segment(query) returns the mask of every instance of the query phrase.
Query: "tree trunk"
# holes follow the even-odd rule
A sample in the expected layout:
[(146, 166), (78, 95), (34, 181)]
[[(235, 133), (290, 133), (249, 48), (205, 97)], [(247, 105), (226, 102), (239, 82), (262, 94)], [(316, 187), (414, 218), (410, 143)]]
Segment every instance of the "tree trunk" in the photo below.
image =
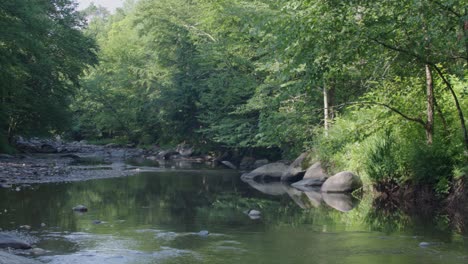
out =
[[(468, 64), (468, 20), (465, 20), (463, 24), (463, 28), (465, 43), (465, 49), (466, 55), (465, 53), (467, 62)], [(465, 16), (468, 15), (468, 11), (465, 11)], [(466, 9), (464, 10), (468, 10), (468, 9)]]
[(328, 91), (325, 84), (324, 84), (323, 88), (323, 92), (324, 110), (324, 125), (325, 135), (328, 135), (329, 125), (329, 121), (330, 117), (329, 112), (329, 99)]
[(427, 106), (427, 121), (425, 125), (426, 135), (427, 144), (430, 145), (433, 143), (434, 123), (434, 93), (433, 80), (431, 71), (430, 67), (427, 63), (425, 66), (426, 80), (426, 84)]
[(334, 88), (327, 89), (327, 87), (324, 83), (323, 92), (324, 99), (323, 97), (324, 103), (324, 123), (325, 135), (328, 135), (328, 131), (330, 127), (330, 123), (334, 118), (334, 113), (333, 109), (334, 101)]

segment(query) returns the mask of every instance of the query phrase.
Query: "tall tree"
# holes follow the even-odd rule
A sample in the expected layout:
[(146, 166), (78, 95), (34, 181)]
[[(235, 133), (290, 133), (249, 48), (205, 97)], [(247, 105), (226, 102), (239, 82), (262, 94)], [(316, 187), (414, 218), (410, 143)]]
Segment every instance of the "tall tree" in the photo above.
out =
[(64, 0), (42, 1), (13, 0), (15, 1), (1, 1), (0, 6), (0, 103), (0, 133), (11, 139), (14, 135), (31, 133), (35, 134), (63, 130), (68, 122), (67, 110), (69, 102), (78, 85), (78, 78), (86, 66), (95, 62), (95, 45), (92, 39), (84, 36), (81, 30), (85, 25), (85, 20), (76, 10), (76, 4), (72, 1)]

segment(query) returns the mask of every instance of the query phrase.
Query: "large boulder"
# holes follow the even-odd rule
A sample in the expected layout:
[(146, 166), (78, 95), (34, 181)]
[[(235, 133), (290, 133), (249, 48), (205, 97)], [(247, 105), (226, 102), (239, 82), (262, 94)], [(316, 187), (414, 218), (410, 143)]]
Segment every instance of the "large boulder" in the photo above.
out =
[(316, 162), (308, 168), (304, 176), (304, 179), (315, 179), (325, 181), (328, 176), (324, 171), (322, 167), (320, 162)]
[(31, 245), (25, 241), (21, 240), (21, 239), (14, 236), (10, 234), (2, 233), (0, 233), (0, 248), (4, 248), (23, 249), (30, 249), (31, 247)]
[(307, 153), (303, 153), (291, 163), (290, 166), (294, 168), (302, 169), (302, 164), (306, 158), (308, 154)]
[(286, 171), (285, 171), (281, 177), (282, 182), (283, 181), (294, 181), (299, 180), (304, 176), (305, 170), (302, 169), (302, 164), (304, 160), (307, 156), (307, 153), (302, 153), (293, 163), (292, 162)]
[(256, 169), (248, 173), (244, 173), (241, 177), (241, 178), (246, 179), (253, 179), (259, 177), (261, 178), (266, 177), (277, 179), (279, 180), (289, 168), (289, 166), (285, 164), (280, 162), (275, 162), (277, 163), (273, 163), (267, 164)]
[(292, 186), (301, 190), (306, 189), (310, 187), (318, 187), (322, 185), (328, 177), (324, 172), (323, 167), (322, 169), (321, 165), (319, 161), (308, 168), (302, 180), (298, 182), (293, 183)]
[(40, 264), (42, 263), (31, 259), (30, 259), (23, 257), (22, 257), (7, 253), (7, 252), (0, 251), (0, 264)]
[(303, 179), (305, 171), (301, 170), (303, 171), (292, 170), (294, 169), (289, 168), (288, 171), (287, 171), (282, 175), (281, 180), (282, 181), (290, 183), (299, 181)]
[(306, 180), (305, 176), (303, 179), (299, 181), (292, 184), (290, 185), (300, 190), (306, 190), (310, 187), (320, 187), (324, 183), (325, 179), (307, 178)]
[(362, 187), (362, 182), (360, 178), (352, 173), (347, 171), (337, 173), (337, 174), (329, 178), (324, 182), (322, 186), (321, 191), (327, 193), (338, 193), (351, 192), (361, 187)]

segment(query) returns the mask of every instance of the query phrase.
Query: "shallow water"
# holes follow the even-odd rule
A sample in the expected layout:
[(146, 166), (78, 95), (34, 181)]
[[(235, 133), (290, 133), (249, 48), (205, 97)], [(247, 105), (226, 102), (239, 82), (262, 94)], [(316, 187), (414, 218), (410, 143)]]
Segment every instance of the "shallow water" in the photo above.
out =
[[(372, 205), (372, 201), (365, 197), (324, 197), (312, 190), (304, 192), (279, 183), (243, 183), (238, 174), (228, 170), (174, 170), (169, 169), (127, 177), (68, 183), (42, 184), (20, 189), (0, 189), (0, 227), (5, 231), (17, 231), (47, 253), (32, 257), (46, 263), (218, 263), (466, 263), (468, 259), (468, 248), (467, 237), (452, 229), (448, 219), (434, 212), (408, 215), (397, 209), (377, 211)], [(79, 204), (86, 205), (90, 210), (86, 213), (75, 213), (71, 208)], [(260, 219), (252, 219), (244, 212), (253, 208), (261, 212)], [(199, 232), (203, 230), (210, 231), (207, 236)], [(23, 225), (29, 225), (32, 229), (19, 228)]]

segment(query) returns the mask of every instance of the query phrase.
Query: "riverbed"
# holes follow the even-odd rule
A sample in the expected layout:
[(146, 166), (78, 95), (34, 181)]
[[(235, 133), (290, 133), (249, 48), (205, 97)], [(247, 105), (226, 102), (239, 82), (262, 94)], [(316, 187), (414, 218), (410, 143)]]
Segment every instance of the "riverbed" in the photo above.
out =
[[(13, 252), (46, 263), (216, 263), (466, 263), (468, 259), (468, 243), (463, 228), (457, 228), (450, 217), (438, 211), (406, 212), (400, 208), (376, 208), (374, 200), (366, 195), (359, 197), (340, 197), (333, 203), (316, 193), (293, 190), (289, 186), (278, 183), (255, 183), (243, 182), (236, 171), (205, 168), (181, 167), (171, 166), (152, 171), (142, 172), (122, 177), (71, 182), (57, 182), (33, 184), (26, 186), (0, 189), (0, 226), (4, 232), (13, 233), (31, 242), (35, 248), (43, 250), (38, 253), (30, 250)], [(86, 205), (88, 212), (75, 212), (71, 209), (78, 204)], [(259, 210), (260, 216), (253, 217), (247, 213), (251, 209)]]

